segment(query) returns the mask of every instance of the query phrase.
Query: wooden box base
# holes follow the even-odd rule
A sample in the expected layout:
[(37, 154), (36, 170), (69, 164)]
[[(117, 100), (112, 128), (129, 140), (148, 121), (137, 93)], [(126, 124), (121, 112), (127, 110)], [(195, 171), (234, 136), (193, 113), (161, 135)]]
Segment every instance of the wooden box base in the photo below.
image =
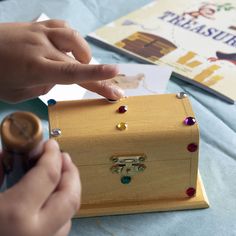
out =
[(82, 205), (79, 213), (75, 215), (75, 218), (86, 217), (106, 215), (114, 215), (140, 213), (148, 212), (171, 211), (178, 210), (193, 209), (208, 208), (209, 204), (207, 196), (205, 192), (205, 189), (201, 179), (200, 174), (198, 174), (197, 189), (195, 197), (183, 199), (177, 199), (179, 200), (174, 199), (162, 200), (152, 201), (138, 202), (140, 201), (125, 202), (115, 203), (117, 204), (112, 203), (101, 205), (103, 204), (86, 205)]

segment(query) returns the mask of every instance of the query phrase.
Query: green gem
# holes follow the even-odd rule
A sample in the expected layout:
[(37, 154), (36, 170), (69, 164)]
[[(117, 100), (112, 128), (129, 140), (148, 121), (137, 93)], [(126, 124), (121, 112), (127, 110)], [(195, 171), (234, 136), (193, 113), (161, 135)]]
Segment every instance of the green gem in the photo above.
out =
[(121, 179), (121, 183), (124, 184), (129, 184), (131, 181), (131, 177), (129, 176), (123, 176)]

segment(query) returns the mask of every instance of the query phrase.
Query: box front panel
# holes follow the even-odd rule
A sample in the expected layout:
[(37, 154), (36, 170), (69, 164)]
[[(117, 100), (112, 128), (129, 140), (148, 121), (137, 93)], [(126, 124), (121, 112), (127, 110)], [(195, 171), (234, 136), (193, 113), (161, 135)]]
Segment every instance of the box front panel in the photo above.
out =
[(191, 185), (190, 179), (191, 179), (191, 160), (164, 161), (149, 162), (145, 163), (146, 168), (142, 173), (138, 173), (131, 177), (131, 181), (125, 184), (121, 182), (122, 175), (116, 173), (112, 173), (111, 170), (112, 162), (110, 165), (84, 166), (79, 167), (82, 183), (82, 204), (97, 204), (109, 202), (117, 202), (138, 201), (153, 200), (173, 198), (180, 199), (187, 198), (186, 191)]

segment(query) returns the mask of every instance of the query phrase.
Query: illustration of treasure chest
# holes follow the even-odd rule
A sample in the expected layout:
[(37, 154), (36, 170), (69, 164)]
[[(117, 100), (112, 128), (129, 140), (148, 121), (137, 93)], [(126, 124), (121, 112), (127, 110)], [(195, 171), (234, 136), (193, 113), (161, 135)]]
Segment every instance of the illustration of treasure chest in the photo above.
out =
[(183, 92), (177, 95), (173, 94), (142, 96), (124, 98), (112, 104), (105, 99), (93, 99), (74, 101), (55, 102), (49, 108), (50, 135), (58, 141), (63, 151), (70, 153), (73, 161), (79, 169), (82, 183), (82, 201), (81, 208), (77, 216), (82, 217), (90, 216), (122, 214), (143, 212), (177, 210), (199, 208), (208, 208), (208, 201), (198, 171), (199, 139), (199, 132), (197, 123), (189, 100)]
[(156, 61), (160, 58), (164, 56), (177, 48), (173, 43), (166, 39), (156, 35), (148, 33), (141, 32), (137, 32), (120, 41), (115, 44), (117, 47), (125, 49), (138, 55), (152, 61)]

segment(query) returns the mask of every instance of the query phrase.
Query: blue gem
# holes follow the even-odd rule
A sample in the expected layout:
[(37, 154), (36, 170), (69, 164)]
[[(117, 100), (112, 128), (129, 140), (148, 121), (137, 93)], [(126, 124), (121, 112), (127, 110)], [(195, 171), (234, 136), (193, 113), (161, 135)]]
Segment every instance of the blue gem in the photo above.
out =
[(121, 179), (121, 183), (124, 184), (129, 184), (131, 181), (131, 177), (129, 176), (123, 176)]
[(56, 100), (52, 99), (49, 99), (47, 102), (48, 106), (55, 105), (57, 103)]

